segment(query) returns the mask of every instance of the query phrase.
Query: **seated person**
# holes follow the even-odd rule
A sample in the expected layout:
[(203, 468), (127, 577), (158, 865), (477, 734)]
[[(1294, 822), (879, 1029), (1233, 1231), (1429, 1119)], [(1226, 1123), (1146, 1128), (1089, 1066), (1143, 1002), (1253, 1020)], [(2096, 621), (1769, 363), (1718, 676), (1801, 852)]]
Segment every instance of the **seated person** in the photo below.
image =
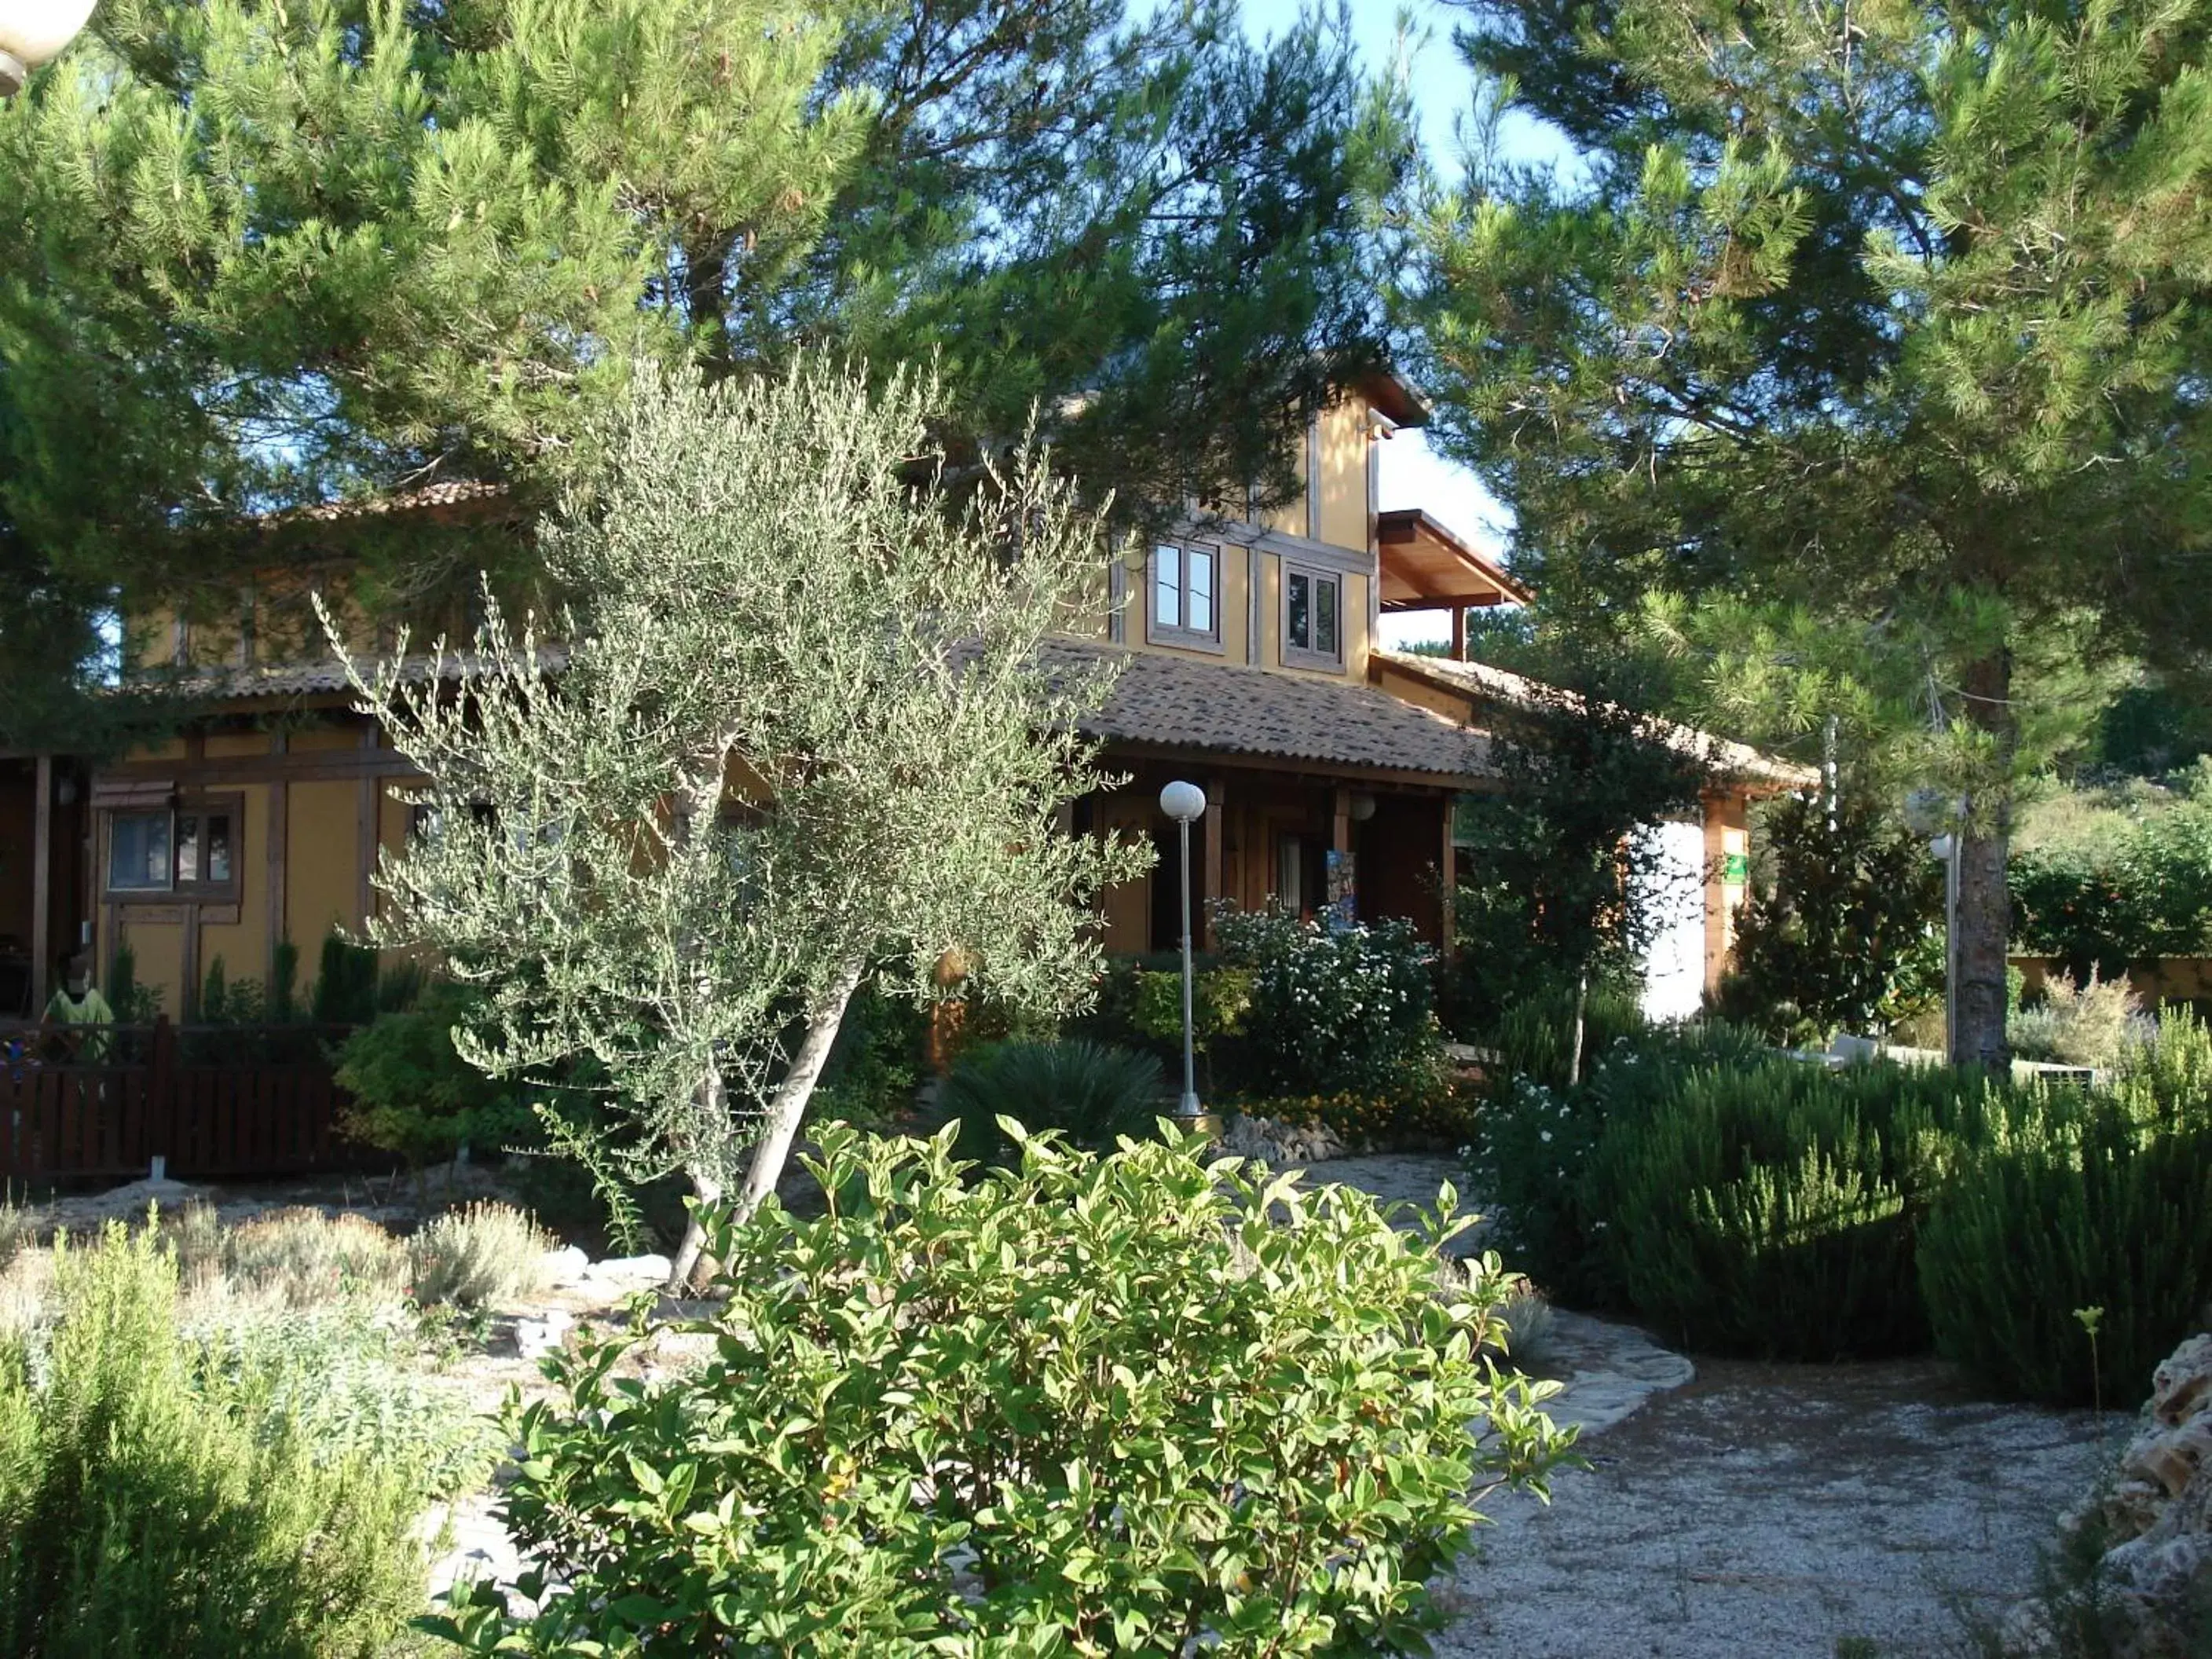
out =
[(92, 981), (92, 966), (89, 953), (81, 951), (66, 958), (61, 965), (61, 985), (52, 995), (45, 1011), (44, 1024), (59, 1032), (68, 1051), (79, 1060), (96, 1063), (106, 1058), (110, 1034), (106, 1028), (116, 1024), (113, 1011)]

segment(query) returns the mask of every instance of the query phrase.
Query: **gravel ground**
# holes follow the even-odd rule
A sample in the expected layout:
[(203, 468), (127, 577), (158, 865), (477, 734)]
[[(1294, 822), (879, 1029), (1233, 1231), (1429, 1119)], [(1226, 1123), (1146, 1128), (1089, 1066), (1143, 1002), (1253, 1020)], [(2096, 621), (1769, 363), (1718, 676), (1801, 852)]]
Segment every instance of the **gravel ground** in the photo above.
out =
[[(1436, 1645), (1447, 1659), (1829, 1659), (1960, 1654), (1973, 1620), (1992, 1620), (2033, 1587), (2039, 1558), (2059, 1512), (2088, 1492), (2124, 1420), (1979, 1401), (1932, 1360), (1823, 1367), (1685, 1361), (1619, 1325), (1561, 1313), (1554, 1366), (1568, 1381), (1553, 1415), (1581, 1424), (1590, 1468), (1559, 1475), (1549, 1506), (1517, 1493), (1494, 1501), (1481, 1548), (1441, 1591), (1455, 1619)], [(1427, 1195), (1456, 1171), (1449, 1159), (1396, 1158), (1335, 1160), (1311, 1171), (1392, 1198)]]
[(1594, 1468), (1559, 1477), (1549, 1509), (1518, 1494), (1498, 1504), (1480, 1557), (1462, 1567), (1449, 1588), (1456, 1620), (1437, 1646), (1442, 1656), (1650, 1656), (1654, 1659), (1835, 1659), (1839, 1652), (1895, 1656), (1960, 1653), (1971, 1618), (1992, 1620), (2033, 1587), (2038, 1558), (2058, 1513), (2090, 1488), (2118, 1423), (1972, 1400), (1957, 1391), (1947, 1370), (1928, 1361), (1812, 1368), (1707, 1362), (1695, 1383), (1654, 1397), (1638, 1412), (1584, 1443)]

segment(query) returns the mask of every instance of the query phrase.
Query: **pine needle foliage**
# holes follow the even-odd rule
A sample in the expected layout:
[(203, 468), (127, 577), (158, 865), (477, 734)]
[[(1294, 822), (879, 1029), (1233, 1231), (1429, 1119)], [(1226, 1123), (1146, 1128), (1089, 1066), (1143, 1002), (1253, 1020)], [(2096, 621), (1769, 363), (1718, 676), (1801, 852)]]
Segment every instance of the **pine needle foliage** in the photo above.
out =
[(1863, 659), (1886, 658), (1918, 686), (1931, 769), (1967, 806), (1960, 896), (1962, 1054), (2001, 1066), (2004, 1053), (2005, 854), (2015, 787), (2053, 701), (2017, 671), (2058, 640), (2073, 657), (2192, 662), (2212, 639), (2212, 592), (2196, 573), (2207, 528), (2203, 461), (2212, 419), (2203, 391), (2212, 226), (2201, 204), (2212, 167), (2212, 94), (2204, 0), (2100, 1), (2078, 7), (1863, 0), (1472, 0), (1462, 43), (1486, 82), (1487, 116), (1516, 106), (1561, 128), (1579, 154), (1571, 176), (1481, 156), (1431, 222), (1419, 295), (1446, 449), (1474, 465), (1517, 518), (1516, 555), (1541, 589), (1587, 581), (1618, 607), (1653, 592), (1736, 595), (1755, 611), (1814, 616)]

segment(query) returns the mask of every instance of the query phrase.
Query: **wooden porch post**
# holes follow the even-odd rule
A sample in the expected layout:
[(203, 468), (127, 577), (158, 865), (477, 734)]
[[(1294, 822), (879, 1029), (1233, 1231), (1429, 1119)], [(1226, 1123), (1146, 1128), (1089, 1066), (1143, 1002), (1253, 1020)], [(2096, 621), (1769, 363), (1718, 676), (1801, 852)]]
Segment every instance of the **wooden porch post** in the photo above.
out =
[[(380, 832), (380, 780), (372, 772), (361, 776), (356, 786), (356, 902), (360, 927), (365, 933), (375, 911), (374, 878), (377, 865)], [(360, 731), (359, 745), (366, 752), (379, 747), (379, 723), (372, 720)]]
[(1223, 883), (1224, 843), (1227, 833), (1226, 787), (1224, 778), (1218, 775), (1209, 776), (1203, 786), (1208, 800), (1207, 823), (1204, 841), (1204, 896), (1196, 901), (1200, 913), (1194, 919), (1194, 944), (1201, 950), (1211, 948), (1214, 939), (1211, 905), (1225, 896)]
[(42, 751), (35, 758), (31, 936), (32, 1018), (42, 1018), (50, 994), (50, 975), (52, 965), (52, 889), (53, 774), (52, 755)]
[(1447, 792), (1441, 799), (1442, 830), (1438, 861), (1440, 912), (1438, 924), (1439, 948), (1447, 958), (1456, 954), (1455, 929), (1456, 853), (1454, 832), (1457, 797)]
[(1451, 657), (1455, 660), (1463, 661), (1467, 660), (1467, 607), (1462, 604), (1451, 608)]

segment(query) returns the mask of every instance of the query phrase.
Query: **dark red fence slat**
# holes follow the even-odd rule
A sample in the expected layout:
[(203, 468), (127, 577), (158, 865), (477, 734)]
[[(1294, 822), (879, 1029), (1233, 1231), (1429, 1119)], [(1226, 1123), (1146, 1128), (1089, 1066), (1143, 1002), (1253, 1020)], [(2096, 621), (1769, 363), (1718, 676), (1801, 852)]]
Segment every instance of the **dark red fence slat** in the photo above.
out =
[[(335, 1031), (299, 1027), (181, 1032), (164, 1020), (149, 1028), (112, 1028), (100, 1060), (88, 1063), (65, 1052), (15, 1063), (0, 1060), (0, 1181), (143, 1174), (157, 1155), (177, 1178), (304, 1174), (348, 1166), (365, 1155), (336, 1132), (343, 1098), (324, 1061), (310, 1058)], [(92, 1033), (70, 1033), (87, 1048), (97, 1042)]]

